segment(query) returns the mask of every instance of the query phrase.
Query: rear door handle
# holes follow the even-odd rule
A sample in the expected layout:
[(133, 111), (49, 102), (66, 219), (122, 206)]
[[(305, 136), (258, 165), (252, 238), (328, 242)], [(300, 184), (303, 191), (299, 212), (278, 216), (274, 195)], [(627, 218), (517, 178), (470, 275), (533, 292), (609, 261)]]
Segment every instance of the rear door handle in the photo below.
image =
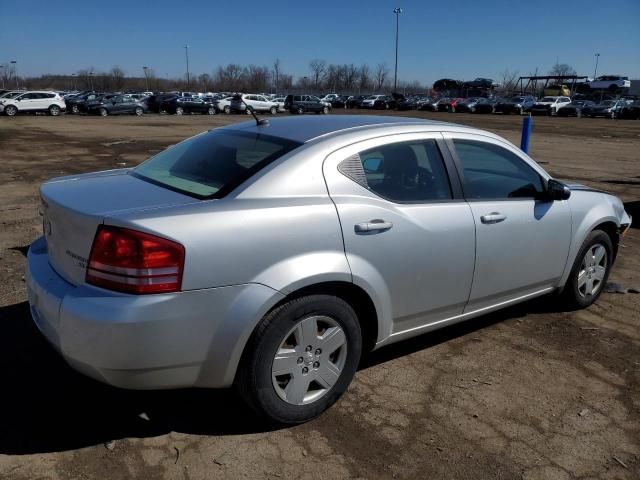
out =
[(503, 221), (507, 218), (506, 215), (502, 214), (498, 212), (492, 212), (492, 213), (484, 215), (480, 217), (482, 223), (489, 224), (493, 224), (498, 223)]
[(376, 219), (369, 222), (365, 222), (359, 223), (354, 226), (355, 233), (363, 233), (389, 230), (393, 227), (393, 223), (378, 219)]

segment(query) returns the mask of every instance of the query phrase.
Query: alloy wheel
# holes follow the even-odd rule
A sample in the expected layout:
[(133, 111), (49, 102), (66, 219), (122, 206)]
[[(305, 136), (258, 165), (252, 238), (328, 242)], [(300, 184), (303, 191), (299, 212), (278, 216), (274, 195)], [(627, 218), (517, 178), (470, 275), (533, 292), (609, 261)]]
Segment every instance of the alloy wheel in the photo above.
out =
[(280, 345), (274, 357), (272, 365), (272, 384), (278, 396), (287, 403), (297, 405), (303, 405), (311, 403), (326, 395), (333, 387), (339, 379), (346, 362), (347, 354), (347, 339), (344, 331), (337, 321), (327, 316), (308, 316), (297, 323), (286, 335)]
[(607, 271), (607, 250), (602, 244), (598, 243), (591, 246), (587, 251), (582, 261), (581, 266), (578, 272), (578, 292), (581, 297), (591, 296), (595, 296), (603, 286), (603, 282)]

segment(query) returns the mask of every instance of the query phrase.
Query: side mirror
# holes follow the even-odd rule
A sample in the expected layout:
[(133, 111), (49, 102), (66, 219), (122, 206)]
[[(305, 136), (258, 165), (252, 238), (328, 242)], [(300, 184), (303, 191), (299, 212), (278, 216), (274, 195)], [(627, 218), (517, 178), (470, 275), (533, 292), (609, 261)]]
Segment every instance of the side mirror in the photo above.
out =
[(571, 195), (571, 191), (569, 187), (561, 182), (554, 179), (550, 179), (547, 183), (546, 195), (545, 195), (548, 200), (565, 200), (569, 199)]

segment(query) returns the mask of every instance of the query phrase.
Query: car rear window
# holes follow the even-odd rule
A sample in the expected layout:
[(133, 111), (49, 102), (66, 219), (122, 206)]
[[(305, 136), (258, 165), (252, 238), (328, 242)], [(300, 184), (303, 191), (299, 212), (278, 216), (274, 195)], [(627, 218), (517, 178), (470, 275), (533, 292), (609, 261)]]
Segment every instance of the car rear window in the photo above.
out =
[(133, 170), (132, 174), (141, 179), (172, 190), (199, 198), (220, 198), (270, 163), (296, 148), (302, 144), (284, 139), (258, 133), (224, 130), (214, 130), (183, 141), (154, 156)]

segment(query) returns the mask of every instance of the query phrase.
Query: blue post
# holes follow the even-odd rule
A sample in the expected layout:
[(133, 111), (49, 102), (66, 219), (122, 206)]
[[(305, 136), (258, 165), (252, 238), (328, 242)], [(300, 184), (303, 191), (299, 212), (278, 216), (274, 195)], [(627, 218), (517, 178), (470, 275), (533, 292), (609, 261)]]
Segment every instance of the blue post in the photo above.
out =
[(529, 146), (531, 133), (532, 129), (532, 118), (530, 114), (528, 116), (524, 117), (523, 122), (521, 142), (521, 149), (526, 153), (528, 153)]

